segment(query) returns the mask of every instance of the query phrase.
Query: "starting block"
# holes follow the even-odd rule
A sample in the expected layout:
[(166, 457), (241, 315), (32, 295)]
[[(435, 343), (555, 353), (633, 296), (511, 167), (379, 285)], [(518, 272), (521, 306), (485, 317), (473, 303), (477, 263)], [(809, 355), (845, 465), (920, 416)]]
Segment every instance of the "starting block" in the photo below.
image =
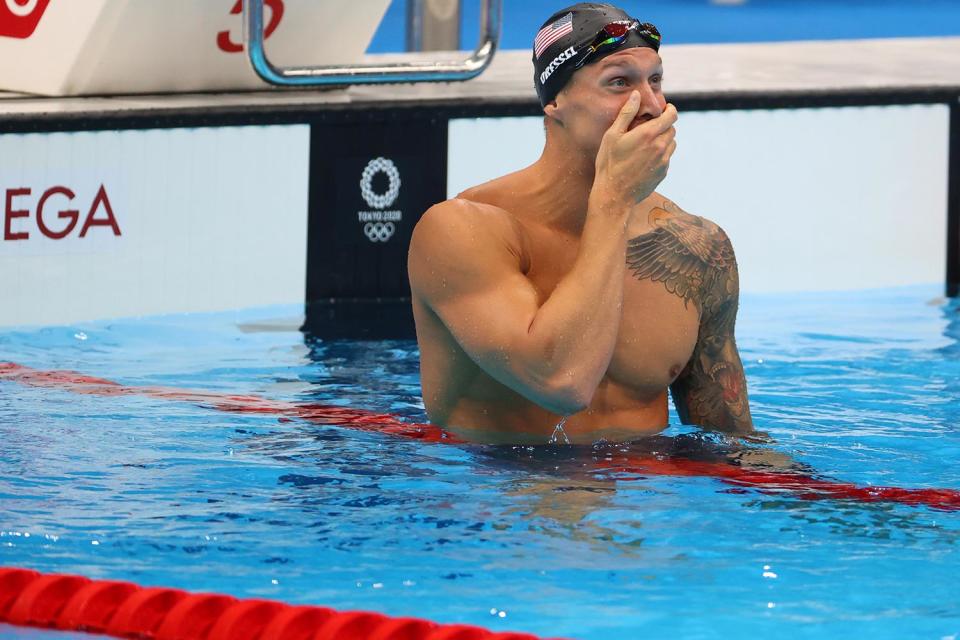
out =
[[(242, 42), (242, 0), (0, 0), (0, 90), (55, 96), (242, 90), (264, 89), (268, 86), (251, 70)], [(306, 0), (265, 0), (264, 33), (269, 58), (282, 66), (354, 63), (364, 54), (391, 0), (365, 0), (353, 3)]]

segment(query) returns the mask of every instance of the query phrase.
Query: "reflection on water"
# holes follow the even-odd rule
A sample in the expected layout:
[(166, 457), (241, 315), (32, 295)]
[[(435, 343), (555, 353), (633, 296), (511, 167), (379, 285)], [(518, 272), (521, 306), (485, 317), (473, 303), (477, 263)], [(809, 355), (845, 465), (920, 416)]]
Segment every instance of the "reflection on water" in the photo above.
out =
[[(826, 637), (948, 637), (960, 630), (955, 578), (960, 570), (960, 514), (921, 506), (842, 499), (806, 499), (796, 491), (729, 483), (710, 475), (677, 475), (707, 467), (810, 474), (862, 486), (960, 487), (960, 317), (957, 304), (927, 305), (934, 292), (898, 291), (747, 300), (738, 334), (758, 427), (771, 434), (770, 441), (744, 442), (682, 426), (636, 442), (522, 447), (431, 444), (267, 414), (230, 414), (154, 397), (80, 395), (0, 381), (0, 563), (238, 595), (419, 616), (588, 640), (622, 637), (803, 636), (810, 627)], [(72, 369), (137, 385), (171, 386), (265, 396), (276, 400), (352, 406), (423, 422), (415, 342), (307, 339), (290, 331), (237, 330), (233, 314), (0, 333), (4, 358), (45, 369)]]
[(941, 307), (946, 324), (942, 335), (951, 342), (946, 346), (940, 350), (946, 357), (951, 359), (960, 360), (960, 298), (954, 298), (943, 302)]
[(547, 443), (553, 445), (562, 444), (567, 445), (571, 444), (569, 439), (563, 427), (567, 420), (567, 417), (563, 417), (556, 425)]

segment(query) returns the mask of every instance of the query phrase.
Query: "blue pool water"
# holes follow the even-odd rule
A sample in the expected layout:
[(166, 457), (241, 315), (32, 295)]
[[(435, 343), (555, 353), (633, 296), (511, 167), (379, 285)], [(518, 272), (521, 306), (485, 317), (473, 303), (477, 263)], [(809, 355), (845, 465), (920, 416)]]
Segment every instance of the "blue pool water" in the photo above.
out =
[[(646, 445), (524, 448), (436, 445), (261, 415), (237, 415), (147, 396), (100, 397), (0, 381), (0, 565), (352, 609), (363, 609), (578, 639), (776, 637), (955, 638), (960, 632), (960, 512), (844, 500), (806, 501), (787, 494), (736, 493), (715, 478), (633, 477), (599, 469), (610, 452)], [(764, 455), (795, 461), (831, 478), (867, 485), (960, 488), (960, 305), (938, 299), (938, 286), (851, 293), (745, 296), (738, 331), (756, 423), (776, 440)], [(296, 307), (0, 331), (0, 358), (41, 369), (70, 369), (132, 385), (166, 386), (362, 407), (423, 421), (414, 342), (316, 341), (296, 331)], [(723, 442), (674, 425), (656, 447), (722, 457)], [(30, 638), (53, 633), (0, 627), (0, 636)]]
[[(960, 4), (954, 0), (663, 0), (639, 3), (634, 0), (613, 1), (642, 20), (653, 22), (661, 29), (665, 44), (722, 43), (944, 36), (960, 36)], [(533, 38), (543, 21), (560, 8), (573, 4), (573, 0), (503, 0), (503, 24), (500, 46), (505, 49), (530, 49)], [(368, 49), (372, 53), (404, 51), (406, 0), (393, 0)], [(478, 39), (481, 0), (462, 0), (461, 41), (463, 47), (473, 49)]]

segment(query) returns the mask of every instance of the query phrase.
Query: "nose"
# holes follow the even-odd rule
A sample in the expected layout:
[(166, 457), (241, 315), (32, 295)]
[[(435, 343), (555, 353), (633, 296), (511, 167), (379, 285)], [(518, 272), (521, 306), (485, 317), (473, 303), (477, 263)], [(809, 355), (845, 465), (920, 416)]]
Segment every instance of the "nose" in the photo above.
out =
[(635, 88), (640, 92), (641, 100), (641, 104), (637, 116), (639, 118), (647, 119), (659, 117), (662, 113), (665, 107), (665, 101), (659, 92), (655, 91), (649, 83), (645, 82)]

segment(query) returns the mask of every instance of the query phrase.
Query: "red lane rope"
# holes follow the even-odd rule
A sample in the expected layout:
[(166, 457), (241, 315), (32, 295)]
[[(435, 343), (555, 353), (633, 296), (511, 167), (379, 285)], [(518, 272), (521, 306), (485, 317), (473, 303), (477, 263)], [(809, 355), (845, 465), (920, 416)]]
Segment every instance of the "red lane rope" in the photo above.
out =
[[(43, 371), (8, 362), (0, 362), (0, 380), (9, 380), (36, 387), (46, 387), (78, 393), (104, 396), (139, 395), (192, 403), (217, 410), (234, 413), (259, 413), (386, 434), (428, 442), (465, 444), (463, 440), (435, 425), (403, 422), (395, 416), (358, 409), (317, 404), (303, 404), (272, 400), (260, 397), (200, 392), (161, 387), (138, 387), (121, 385), (115, 382), (70, 371)], [(754, 470), (723, 462), (706, 462), (677, 457), (668, 458), (636, 453), (619, 454), (598, 463), (598, 468), (634, 475), (698, 476), (717, 478), (726, 483), (767, 493), (787, 492), (792, 496), (808, 500), (831, 499), (848, 499), (866, 502), (892, 502), (916, 506), (926, 506), (940, 510), (960, 510), (960, 491), (952, 489), (914, 489), (878, 486), (861, 486), (790, 472)]]
[(346, 426), (357, 430), (381, 432), (396, 436), (430, 442), (465, 443), (467, 442), (435, 425), (404, 422), (394, 416), (354, 408), (306, 403), (294, 403), (268, 399), (263, 397), (192, 391), (167, 387), (125, 386), (112, 381), (71, 371), (39, 370), (8, 362), (0, 362), (0, 380), (10, 380), (29, 386), (53, 388), (80, 394), (106, 396), (137, 395), (191, 403), (229, 413), (255, 413), (281, 416), (293, 419), (303, 419), (314, 423)]
[(40, 573), (25, 569), (0, 567), (0, 621), (16, 625), (98, 633), (121, 638), (140, 638), (162, 640), (539, 640), (535, 635), (510, 632), (494, 632), (470, 625), (444, 625), (417, 618), (399, 618), (363, 611), (341, 612), (322, 607), (289, 605), (275, 601), (235, 598), (227, 595), (196, 593), (159, 587), (144, 588), (132, 583), (89, 579), (81, 576)]

